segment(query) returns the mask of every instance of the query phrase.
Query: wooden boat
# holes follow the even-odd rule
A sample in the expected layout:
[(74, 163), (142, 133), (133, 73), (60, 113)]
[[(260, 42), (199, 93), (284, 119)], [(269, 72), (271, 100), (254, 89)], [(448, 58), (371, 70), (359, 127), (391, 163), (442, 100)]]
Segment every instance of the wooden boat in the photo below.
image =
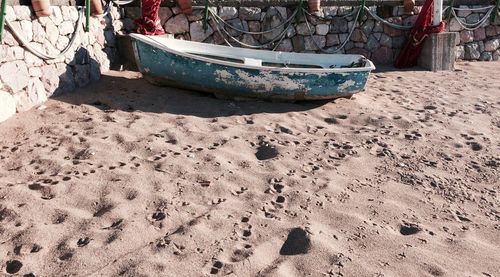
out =
[(158, 85), (164, 85), (186, 89), (213, 93), (217, 96), (236, 98), (251, 98), (289, 100), (303, 100), (330, 99), (340, 97), (347, 97), (364, 89), (370, 72), (375, 68), (372, 62), (360, 55), (290, 53), (229, 47), (174, 39), (169, 36), (148, 36), (137, 34), (131, 34), (135, 58), (139, 69), (147, 80)]

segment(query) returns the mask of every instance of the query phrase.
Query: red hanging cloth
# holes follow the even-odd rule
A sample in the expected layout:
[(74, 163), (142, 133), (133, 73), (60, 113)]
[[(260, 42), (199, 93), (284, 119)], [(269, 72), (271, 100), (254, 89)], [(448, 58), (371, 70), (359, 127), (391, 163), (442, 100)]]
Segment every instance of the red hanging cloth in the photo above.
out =
[(159, 13), (160, 8), (161, 0), (141, 0), (142, 12), (142, 18), (134, 20), (137, 27), (137, 32), (142, 34), (149, 35), (161, 35), (166, 34), (162, 27), (160, 22)]
[(422, 50), (423, 44), (427, 36), (432, 33), (438, 33), (443, 31), (445, 27), (445, 22), (443, 21), (437, 26), (432, 26), (432, 16), (433, 0), (426, 0), (423, 6), (411, 31), (408, 41), (405, 46), (401, 51), (396, 61), (395, 66), (399, 68), (403, 68), (415, 66)]

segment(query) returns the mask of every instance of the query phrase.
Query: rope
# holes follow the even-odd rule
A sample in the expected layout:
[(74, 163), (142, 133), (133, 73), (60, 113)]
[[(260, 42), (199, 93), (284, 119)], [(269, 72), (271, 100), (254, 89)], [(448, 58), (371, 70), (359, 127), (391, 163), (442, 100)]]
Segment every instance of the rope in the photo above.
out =
[(273, 31), (284, 26), (292, 21), (294, 17), (294, 15), (290, 16), (287, 20), (274, 27), (271, 29), (263, 31), (255, 32), (242, 30), (234, 26), (233, 26), (222, 19), (221, 17), (214, 13), (212, 13), (212, 16), (216, 18), (220, 21), (226, 26), (229, 27), (234, 30), (245, 34), (258, 35), (266, 34), (268, 33), (275, 32)]
[(16, 39), (20, 41), (21, 45), (36, 56), (44, 60), (48, 60), (55, 59), (62, 57), (74, 44), (76, 38), (80, 30), (82, 23), (83, 13), (83, 9), (80, 7), (78, 19), (75, 28), (75, 30), (68, 44), (59, 54), (55, 55), (51, 55), (43, 53), (36, 49), (30, 46), (28, 42), (14, 29), (10, 22), (6, 20), (6, 24), (9, 28)]
[[(453, 7), (451, 8), (457, 11), (479, 11), (488, 9), (494, 6), (485, 6), (487, 7), (471, 8), (467, 8)], [(452, 4), (451, 6), (453, 6)]]
[(325, 53), (330, 54), (338, 52), (344, 48), (347, 43), (350, 39), (356, 27), (356, 22), (357, 22), (362, 9), (362, 5), (360, 7), (353, 22), (354, 22), (352, 27), (348, 35), (342, 44), (338, 47), (332, 50), (328, 50), (324, 49), (318, 45), (312, 34), (312, 32), (310, 28), (309, 22), (306, 17), (305, 21), (311, 38), (314, 44), (321, 52)]
[(455, 0), (452, 0), (450, 4), (450, 6), (446, 7), (443, 12), (445, 15), (446, 21), (448, 24), (451, 20), (452, 13), (451, 12), (453, 9), (453, 5), (454, 7)]
[[(290, 24), (284, 28), (282, 32), (272, 39), (267, 43), (259, 45), (250, 45), (243, 42), (239, 40), (233, 36), (222, 26), (222, 30), (230, 39), (239, 44), (246, 47), (254, 49), (261, 49), (268, 48), (273, 45), (274, 45), (273, 51), (277, 49), (277, 48), (281, 43), (286, 35), (291, 24), (291, 20), (289, 20)], [(219, 33), (223, 38), (228, 46), (235, 47), (230, 43), (226, 39), (219, 28), (219, 24), (221, 23), (218, 18), (213, 11), (209, 11), (212, 16), (212, 18), (216, 24), (216, 28)], [(292, 18), (297, 14), (297, 10), (289, 17)], [(277, 26), (272, 29), (270, 29), (274, 31), (281, 26)], [(254, 32), (243, 32), (251, 34)], [(276, 44), (277, 40), (279, 42)], [(223, 19), (222, 23), (224, 23)]]
[(324, 21), (329, 21), (335, 18), (345, 18), (353, 16), (357, 11), (358, 10), (354, 9), (349, 13), (345, 15), (340, 16), (336, 16), (324, 17), (314, 14), (309, 13), (306, 9), (303, 9), (303, 12), (308, 15)]
[(368, 7), (364, 7), (370, 15), (371, 16), (376, 20), (377, 20), (395, 29), (402, 30), (409, 30), (413, 28), (413, 26), (409, 26), (399, 25), (388, 21), (380, 17), (375, 13), (371, 11)]
[(121, 6), (130, 4), (136, 1), (134, 0), (111, 0), (111, 2), (118, 6)]
[(488, 12), (484, 15), (482, 19), (475, 23), (467, 23), (462, 21), (456, 14), (454, 9), (452, 9), (452, 14), (455, 18), (461, 27), (465, 29), (465, 30), (469, 30), (472, 31), (477, 29), (481, 27), (490, 17), (494, 9), (492, 6)]

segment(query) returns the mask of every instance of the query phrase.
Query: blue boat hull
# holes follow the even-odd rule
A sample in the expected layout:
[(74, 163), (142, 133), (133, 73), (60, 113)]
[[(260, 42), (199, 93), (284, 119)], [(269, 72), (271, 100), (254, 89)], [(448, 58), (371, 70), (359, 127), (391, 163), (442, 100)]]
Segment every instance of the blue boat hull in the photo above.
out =
[(238, 98), (251, 98), (285, 100), (311, 100), (330, 99), (349, 96), (363, 90), (369, 77), (370, 70), (354, 72), (319, 72), (315, 73), (307, 72), (294, 72), (284, 73), (278, 70), (271, 70), (255, 69), (236, 66), (232, 67), (214, 62), (199, 60), (163, 50), (137, 39), (133, 39), (133, 45), (137, 62), (139, 69), (147, 79), (154, 84), (212, 93), (220, 96)]

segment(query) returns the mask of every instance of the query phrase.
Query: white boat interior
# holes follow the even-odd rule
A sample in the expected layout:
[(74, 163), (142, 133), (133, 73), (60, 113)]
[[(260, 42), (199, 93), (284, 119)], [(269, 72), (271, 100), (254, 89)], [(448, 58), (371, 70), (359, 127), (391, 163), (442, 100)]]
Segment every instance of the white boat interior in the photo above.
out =
[(230, 66), (262, 69), (267, 68), (280, 70), (281, 69), (289, 71), (324, 72), (351, 72), (373, 70), (375, 68), (372, 62), (361, 55), (347, 54), (325, 54), (303, 53), (294, 53), (263, 50), (258, 50), (217, 45), (175, 39), (171, 35), (157, 36), (149, 36), (138, 34), (131, 34), (132, 38), (140, 40), (162, 50), (179, 55), (204, 61), (222, 64)]

